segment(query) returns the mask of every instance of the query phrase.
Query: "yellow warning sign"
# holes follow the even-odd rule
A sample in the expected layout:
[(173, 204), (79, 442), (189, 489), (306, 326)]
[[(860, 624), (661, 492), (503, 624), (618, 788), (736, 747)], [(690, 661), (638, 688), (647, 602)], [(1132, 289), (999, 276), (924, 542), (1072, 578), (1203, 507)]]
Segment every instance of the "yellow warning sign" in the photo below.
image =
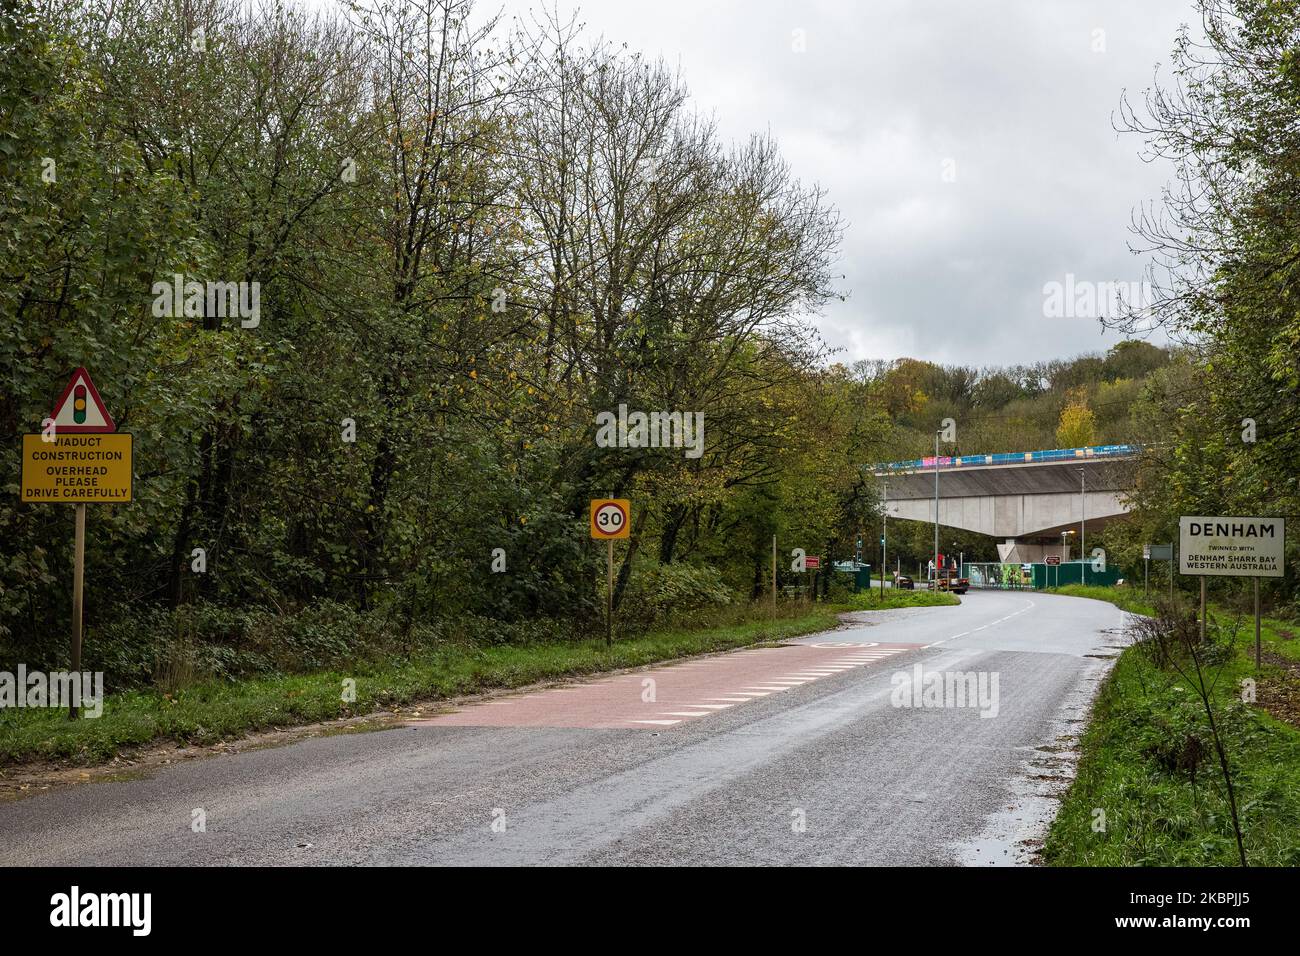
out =
[(132, 435), (123, 433), (57, 435), (54, 441), (46, 441), (41, 434), (23, 436), (22, 478), (22, 501), (32, 503), (110, 503), (130, 501), (132, 496)]

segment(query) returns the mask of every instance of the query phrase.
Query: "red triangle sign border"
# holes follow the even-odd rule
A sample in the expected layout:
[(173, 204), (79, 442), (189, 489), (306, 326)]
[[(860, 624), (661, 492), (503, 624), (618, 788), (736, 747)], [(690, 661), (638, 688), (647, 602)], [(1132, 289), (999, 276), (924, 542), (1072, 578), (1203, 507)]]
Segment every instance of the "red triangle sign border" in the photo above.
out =
[(96, 433), (110, 433), (116, 431), (116, 425), (104, 404), (93, 381), (85, 368), (80, 366), (74, 370), (66, 387), (54, 406), (50, 418), (56, 418), (60, 410), (68, 399), (79, 379), (83, 381), (87, 388), (87, 392), (105, 421), (106, 425), (56, 425), (56, 433), (73, 434)]

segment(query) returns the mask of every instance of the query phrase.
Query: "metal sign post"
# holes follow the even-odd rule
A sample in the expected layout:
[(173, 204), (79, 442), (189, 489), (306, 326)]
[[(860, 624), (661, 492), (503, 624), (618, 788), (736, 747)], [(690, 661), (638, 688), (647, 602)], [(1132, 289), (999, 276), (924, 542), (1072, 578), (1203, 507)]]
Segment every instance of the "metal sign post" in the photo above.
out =
[[(1149, 594), (1149, 564), (1151, 560), (1158, 560), (1173, 561), (1173, 544), (1155, 544), (1145, 543), (1143, 547), (1144, 571), (1144, 597)], [(1172, 599), (1172, 587), (1173, 573), (1171, 567), (1171, 601)]]
[[(1051, 568), (1055, 569), (1051, 572), (1050, 579), (1054, 580), (1054, 586), (1059, 588), (1059, 569), (1061, 562), (1061, 557), (1056, 555), (1045, 555), (1044, 560), (1045, 568)], [(1049, 580), (1048, 572), (1045, 569), (1045, 581)]]
[(1204, 644), (1206, 633), (1207, 599), (1207, 584), (1206, 579), (1203, 575), (1200, 580), (1200, 616), (1199, 633), (1200, 641)]
[(1259, 578), (1254, 578), (1254, 605), (1255, 627), (1255, 662), (1257, 672), (1261, 666), (1261, 625), (1260, 602), (1260, 593)]

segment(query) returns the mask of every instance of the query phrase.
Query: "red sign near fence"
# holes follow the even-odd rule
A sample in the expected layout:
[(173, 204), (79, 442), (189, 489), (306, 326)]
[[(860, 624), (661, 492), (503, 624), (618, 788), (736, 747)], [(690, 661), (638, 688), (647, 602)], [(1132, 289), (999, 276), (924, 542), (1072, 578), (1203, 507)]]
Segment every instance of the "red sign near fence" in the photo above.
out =
[(808, 570), (818, 570), (820, 567), (820, 556), (806, 556), (805, 561), (805, 568)]

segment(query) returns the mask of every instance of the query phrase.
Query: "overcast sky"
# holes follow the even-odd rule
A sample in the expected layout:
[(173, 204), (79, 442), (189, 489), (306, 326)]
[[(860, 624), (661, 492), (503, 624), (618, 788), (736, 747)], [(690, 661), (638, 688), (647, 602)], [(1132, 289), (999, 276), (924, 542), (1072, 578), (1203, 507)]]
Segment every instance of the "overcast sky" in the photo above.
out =
[[(658, 0), (545, 0), (565, 15), (577, 10), (589, 33), (663, 58), (678, 69), (698, 109), (714, 116), (724, 137), (741, 141), (754, 131), (771, 131), (800, 178), (823, 185), (848, 224), (837, 272), (848, 301), (831, 303), (817, 324), (846, 360), (908, 356), (969, 365), (1012, 364), (1106, 349), (1120, 339), (1091, 317), (1045, 318), (1043, 285), (1052, 281), (1140, 281), (1143, 262), (1128, 251), (1130, 215), (1136, 204), (1157, 197), (1170, 169), (1142, 163), (1140, 138), (1111, 128), (1123, 89), (1139, 100), (1160, 63), (1164, 79), (1179, 24), (1199, 24), (1190, 0)], [(539, 0), (480, 0), (479, 11), (523, 16)]]

